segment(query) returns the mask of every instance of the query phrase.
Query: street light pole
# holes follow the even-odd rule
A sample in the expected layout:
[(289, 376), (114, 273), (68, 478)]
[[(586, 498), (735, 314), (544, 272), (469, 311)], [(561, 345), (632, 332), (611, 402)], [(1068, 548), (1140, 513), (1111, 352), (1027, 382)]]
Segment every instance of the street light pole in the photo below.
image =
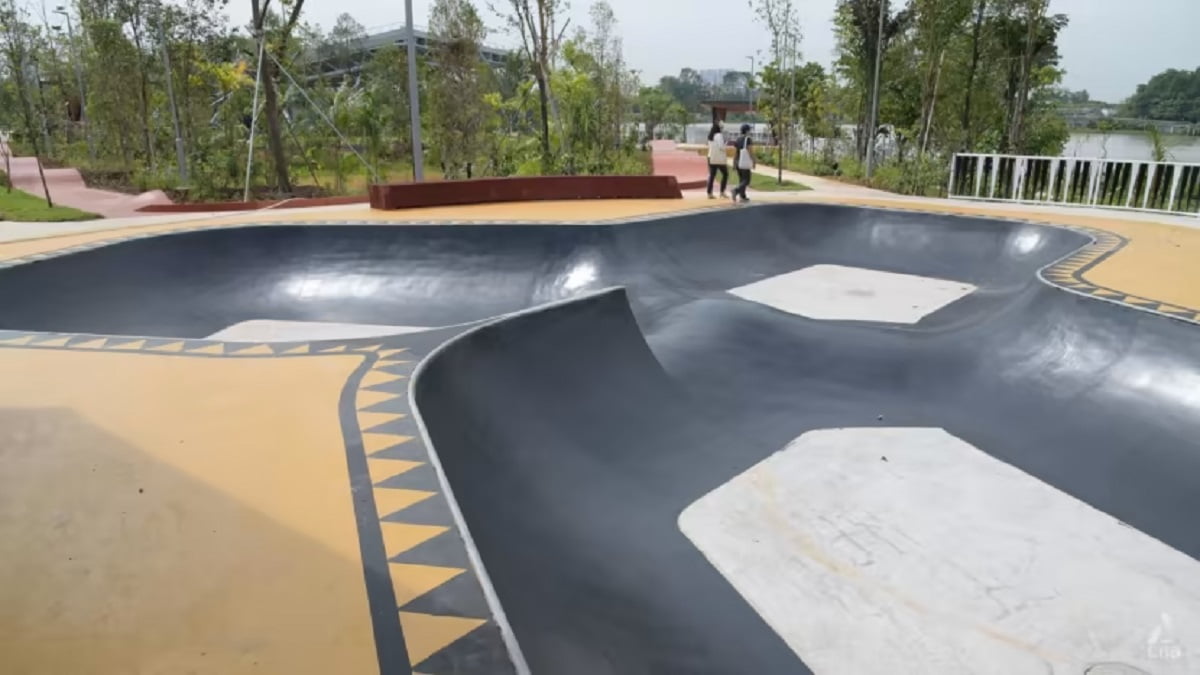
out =
[(80, 121), (83, 127), (90, 160), (95, 160), (95, 150), (91, 140), (90, 127), (87, 120), (86, 109), (86, 95), (81, 65), (82, 55), (77, 56), (75, 49), (75, 38), (73, 30), (73, 23), (70, 16), (65, 7), (60, 5), (55, 8), (54, 13), (62, 15), (66, 20), (70, 43), (69, 51), (75, 73), (80, 99)]
[(409, 98), (410, 102), (410, 124), (413, 152), (414, 174), (414, 181), (419, 182), (423, 181), (424, 171), (423, 149), (422, 144), (416, 54), (416, 45), (413, 19), (412, 0), (405, 0), (407, 61)]
[(173, 79), (166, 34), (162, 12), (160, 10), (158, 18), (158, 25), (162, 59), (165, 72), (167, 94), (172, 116), (175, 135), (175, 144), (180, 184), (180, 187), (186, 187), (189, 181), (186, 153), (185, 148), (179, 112), (173, 89)]
[(880, 5), (878, 21), (872, 101), (869, 113), (867, 148), (865, 170), (865, 175), (868, 180), (872, 177), (874, 168), (876, 144), (876, 129), (878, 122), (880, 75), (883, 40), (884, 18), (886, 14), (887, 0), (879, 0)]

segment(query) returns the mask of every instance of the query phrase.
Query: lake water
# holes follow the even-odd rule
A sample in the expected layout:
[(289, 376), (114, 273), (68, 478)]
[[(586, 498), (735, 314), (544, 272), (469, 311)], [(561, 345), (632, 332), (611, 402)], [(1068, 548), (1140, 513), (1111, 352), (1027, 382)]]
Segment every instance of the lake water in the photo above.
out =
[[(1072, 132), (1063, 152), (1063, 156), (1096, 158), (1146, 160), (1153, 160), (1152, 145), (1148, 135), (1137, 133), (1111, 133), (1106, 135), (1097, 133)], [(1163, 135), (1167, 148), (1167, 161), (1200, 163), (1200, 137)]]

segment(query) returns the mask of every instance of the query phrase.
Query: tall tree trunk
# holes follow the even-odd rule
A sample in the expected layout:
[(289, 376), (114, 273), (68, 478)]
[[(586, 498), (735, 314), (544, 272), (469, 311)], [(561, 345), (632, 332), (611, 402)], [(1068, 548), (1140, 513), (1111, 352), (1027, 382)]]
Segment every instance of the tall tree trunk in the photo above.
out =
[(1045, 9), (1044, 0), (1028, 0), (1027, 13), (1028, 11), (1026, 40), (1020, 63), (1019, 79), (1013, 102), (1013, 111), (1008, 132), (1008, 147), (1013, 151), (1019, 150), (1023, 144), (1024, 120), (1029, 94), (1036, 41), (1037, 29)]
[[(21, 100), (24, 126), (33, 146), (35, 158), (47, 206), (51, 208), (54, 206), (48, 187), (42, 163), (42, 150), (38, 140), (38, 135), (35, 130), (33, 108), (29, 100), (24, 73), (24, 49), (10, 51), (10, 63), (15, 65), (11, 70)], [(9, 37), (10, 43), (17, 38), (10, 33)], [(18, 30), (16, 27), (9, 30)]]
[[(287, 42), (291, 31), (298, 20), (304, 4), (304, 0), (295, 0), (283, 25), (280, 29), (278, 52), (273, 59), (269, 53), (262, 63), (263, 71), (260, 75), (265, 99), (264, 111), (267, 117), (268, 143), (276, 174), (277, 189), (284, 194), (290, 194), (292, 190), (289, 174), (289, 169), (279, 121), (280, 114), (276, 81), (276, 59), (283, 60), (287, 51)], [(259, 40), (267, 40), (265, 32), (267, 12), (271, 0), (251, 0), (252, 22)]]
[(4, 174), (7, 193), (11, 194), (13, 190), (13, 185), (11, 177), (11, 166), (10, 162), (11, 152), (11, 148), (6, 144), (0, 146), (0, 150), (3, 154), (5, 165), (5, 170)]
[(927, 151), (932, 125), (940, 81), (940, 77), (945, 56), (945, 49), (943, 48), (935, 62), (931, 60), (931, 68), (932, 84), (927, 76), (926, 88), (928, 89), (927, 100), (923, 105), (923, 117), (918, 156), (923, 156)]
[(262, 80), (265, 102), (264, 111), (267, 117), (268, 144), (272, 156), (276, 177), (276, 185), (279, 192), (288, 196), (292, 191), (288, 166), (279, 121), (280, 116), (277, 90), (276, 86), (274, 61), (268, 58), (263, 61), (264, 70)]
[(974, 82), (978, 68), (980, 57), (980, 44), (981, 32), (988, 0), (979, 0), (972, 35), (972, 57), (967, 76), (964, 107), (962, 117), (962, 125), (964, 149), (969, 150), (973, 149), (974, 141), (971, 122), (972, 114), (972, 100), (974, 88)]
[(540, 62), (535, 77), (538, 86), (541, 128), (541, 142), (543, 158), (543, 170), (548, 172), (551, 159), (549, 119), (550, 115), (549, 108), (548, 79)]
[(141, 121), (143, 150), (153, 171), (155, 168), (156, 160), (152, 138), (149, 108), (149, 96), (148, 77), (145, 68), (140, 28), (140, 17), (135, 17), (131, 22), (131, 27), (137, 52), (137, 68), (139, 79), (139, 111), (141, 115)]

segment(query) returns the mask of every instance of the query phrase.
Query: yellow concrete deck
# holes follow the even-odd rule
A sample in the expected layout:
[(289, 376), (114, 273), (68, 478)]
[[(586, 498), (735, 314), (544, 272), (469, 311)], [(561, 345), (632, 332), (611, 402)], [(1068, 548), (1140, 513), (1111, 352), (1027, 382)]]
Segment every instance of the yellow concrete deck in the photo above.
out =
[(946, 213), (1028, 221), (1114, 234), (1125, 240), (1120, 248), (1099, 262), (1079, 270), (1072, 270), (1079, 281), (1098, 288), (1100, 292), (1087, 294), (1113, 300), (1132, 299), (1128, 304), (1144, 310), (1163, 306), (1163, 313), (1200, 321), (1200, 253), (1200, 229), (1136, 220), (1123, 219), (1115, 211), (1112, 217), (1037, 212), (1016, 207), (1002, 209), (988, 208), (929, 200), (918, 202), (908, 200), (840, 197), (834, 200), (806, 197), (804, 201), (832, 201), (843, 204), (937, 213)]
[(337, 405), (339, 393), (362, 357), (335, 355), (282, 359), (259, 358), (215, 359), (183, 355), (0, 348), (0, 516), (0, 659), (5, 673), (367, 673), (377, 668)]

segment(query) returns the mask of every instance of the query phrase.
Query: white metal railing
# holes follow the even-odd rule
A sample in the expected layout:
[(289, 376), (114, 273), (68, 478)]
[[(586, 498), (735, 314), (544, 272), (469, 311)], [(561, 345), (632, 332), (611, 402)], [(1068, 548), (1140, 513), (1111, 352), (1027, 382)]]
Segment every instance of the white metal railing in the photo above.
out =
[(957, 198), (1124, 209), (1200, 216), (1200, 164), (1090, 158), (960, 153), (951, 159), (948, 197)]

